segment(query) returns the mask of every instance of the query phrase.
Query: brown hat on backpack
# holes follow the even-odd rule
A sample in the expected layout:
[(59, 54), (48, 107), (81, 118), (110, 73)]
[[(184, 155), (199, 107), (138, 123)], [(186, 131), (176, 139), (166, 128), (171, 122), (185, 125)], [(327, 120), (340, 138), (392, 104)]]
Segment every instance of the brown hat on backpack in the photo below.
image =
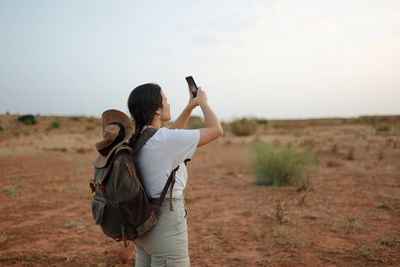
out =
[(99, 154), (92, 164), (97, 168), (103, 168), (106, 164), (109, 158), (113, 153), (118, 146), (129, 140), (134, 131), (132, 122), (128, 116), (124, 113), (117, 110), (111, 109), (103, 112), (102, 117), (102, 122), (103, 140), (102, 140), (95, 144)]

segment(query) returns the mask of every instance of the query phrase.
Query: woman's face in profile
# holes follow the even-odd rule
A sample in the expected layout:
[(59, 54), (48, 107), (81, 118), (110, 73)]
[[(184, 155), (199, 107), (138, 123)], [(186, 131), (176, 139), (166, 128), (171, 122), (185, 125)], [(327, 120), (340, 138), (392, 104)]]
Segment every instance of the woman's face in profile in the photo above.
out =
[(160, 114), (160, 118), (162, 121), (163, 122), (169, 121), (171, 119), (170, 110), (170, 106), (167, 101), (167, 98), (161, 89), (162, 101), (162, 105), (164, 106), (160, 109), (161, 113)]

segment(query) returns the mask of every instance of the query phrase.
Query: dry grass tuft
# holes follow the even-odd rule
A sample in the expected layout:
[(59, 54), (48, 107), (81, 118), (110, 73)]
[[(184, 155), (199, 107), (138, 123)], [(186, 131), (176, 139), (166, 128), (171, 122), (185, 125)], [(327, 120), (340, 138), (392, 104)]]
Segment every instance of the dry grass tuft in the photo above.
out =
[(281, 246), (286, 246), (296, 248), (300, 247), (301, 245), (305, 243), (305, 241), (297, 233), (292, 230), (291, 230), (286, 226), (281, 225), (273, 228), (272, 234), (277, 244)]
[(81, 154), (91, 152), (94, 150), (90, 148), (77, 148), (74, 150), (78, 153), (83, 153)]
[(278, 202), (275, 207), (275, 217), (277, 221), (279, 224), (283, 224), (283, 211), (282, 207), (281, 202)]
[(6, 231), (4, 232), (0, 235), (0, 245), (8, 241), (6, 240), (9, 240), (9, 237)]
[(307, 196), (307, 194), (302, 194), (299, 199), (298, 203), (296, 204), (299, 206), (304, 206), (306, 205), (305, 200), (305, 199)]
[(339, 145), (335, 144), (331, 147), (331, 152), (334, 153), (336, 153), (338, 150), (338, 146)]
[(327, 161), (326, 166), (329, 168), (336, 167), (340, 167), (341, 165), (342, 164), (338, 162), (338, 161), (330, 159), (330, 160)]
[(345, 159), (348, 160), (354, 160), (354, 155), (355, 151), (354, 147), (351, 147)]
[(43, 151), (52, 151), (63, 152), (63, 153), (67, 152), (68, 149), (63, 147), (59, 148), (61, 147), (53, 147), (51, 148), (42, 148)]

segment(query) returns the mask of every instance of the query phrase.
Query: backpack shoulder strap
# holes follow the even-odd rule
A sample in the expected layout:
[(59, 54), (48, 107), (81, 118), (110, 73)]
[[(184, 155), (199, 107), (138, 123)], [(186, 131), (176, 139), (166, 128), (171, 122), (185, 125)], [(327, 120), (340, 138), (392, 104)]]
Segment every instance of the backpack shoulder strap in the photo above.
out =
[[(179, 167), (179, 164), (170, 174), (170, 175), (164, 187), (160, 197), (158, 200), (158, 206), (161, 206), (164, 200), (169, 187), (170, 189), (170, 210), (173, 211), (172, 200), (172, 193), (175, 182), (175, 174)], [(134, 153), (140, 150), (144, 145), (157, 131), (157, 129), (151, 127), (147, 127), (140, 135), (139, 138), (136, 143), (133, 147), (133, 153)]]
[(131, 150), (132, 152), (132, 149), (128, 144), (124, 143), (118, 147), (115, 151), (115, 156), (119, 151), (123, 150), (127, 150), (129, 151), (128, 154)]
[(161, 206), (165, 198), (168, 188), (170, 188), (170, 211), (172, 211), (174, 210), (172, 204), (172, 193), (175, 182), (175, 174), (179, 167), (179, 164), (171, 173), (165, 185), (158, 201), (158, 205)]
[(157, 129), (150, 127), (148, 128), (146, 128), (140, 135), (137, 141), (133, 147), (133, 152), (136, 152), (141, 149), (144, 145), (157, 131)]

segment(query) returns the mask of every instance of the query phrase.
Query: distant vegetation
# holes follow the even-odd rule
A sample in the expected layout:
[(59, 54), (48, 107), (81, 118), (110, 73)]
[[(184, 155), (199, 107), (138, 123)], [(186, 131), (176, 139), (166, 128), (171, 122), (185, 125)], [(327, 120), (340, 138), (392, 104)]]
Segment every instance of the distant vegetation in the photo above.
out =
[(56, 129), (60, 128), (60, 123), (57, 119), (55, 122), (54, 120), (51, 124), (51, 128), (55, 128)]
[(37, 123), (34, 116), (29, 114), (30, 115), (26, 115), (20, 116), (18, 117), (18, 121), (19, 121), (24, 124), (27, 125), (32, 125)]
[[(244, 137), (254, 135), (266, 134), (269, 131), (290, 131), (297, 136), (300, 136), (303, 128), (316, 126), (349, 125), (359, 124), (362, 125), (370, 125), (375, 129), (377, 133), (387, 133), (400, 131), (400, 115), (391, 115), (379, 116), (364, 116), (349, 118), (324, 118), (306, 119), (268, 120), (265, 118), (257, 118), (245, 117), (236, 119), (229, 121), (221, 122), (224, 132), (224, 136), (232, 136)], [(48, 133), (52, 130), (58, 129), (67, 133), (79, 133), (96, 134), (101, 135), (101, 118), (78, 116), (44, 116), (29, 114), (21, 115), (20, 114), (0, 114), (0, 132), (3, 139), (42, 133), (44, 131)], [(196, 129), (205, 127), (205, 123), (202, 116), (191, 116), (186, 126), (186, 129)], [(170, 127), (174, 121), (170, 121), (163, 124), (164, 127)]]
[(261, 125), (267, 126), (268, 125), (268, 121), (265, 119), (260, 118), (256, 119), (256, 122)]
[(256, 132), (258, 125), (257, 121), (254, 119), (241, 118), (243, 119), (234, 120), (231, 124), (231, 128), (234, 135), (239, 136), (248, 136), (253, 134)]
[(201, 117), (197, 116), (191, 116), (186, 126), (186, 129), (198, 129), (203, 128), (205, 127), (205, 123)]
[(302, 183), (306, 177), (305, 174), (306, 169), (317, 162), (317, 157), (309, 150), (302, 152), (297, 151), (290, 147), (285, 145), (273, 145), (257, 141), (252, 144), (250, 150), (251, 162), (256, 184), (265, 185), (281, 186), (288, 185), (298, 185)]
[(385, 123), (377, 125), (376, 129), (379, 131), (384, 132), (390, 131), (391, 128), (388, 124)]

